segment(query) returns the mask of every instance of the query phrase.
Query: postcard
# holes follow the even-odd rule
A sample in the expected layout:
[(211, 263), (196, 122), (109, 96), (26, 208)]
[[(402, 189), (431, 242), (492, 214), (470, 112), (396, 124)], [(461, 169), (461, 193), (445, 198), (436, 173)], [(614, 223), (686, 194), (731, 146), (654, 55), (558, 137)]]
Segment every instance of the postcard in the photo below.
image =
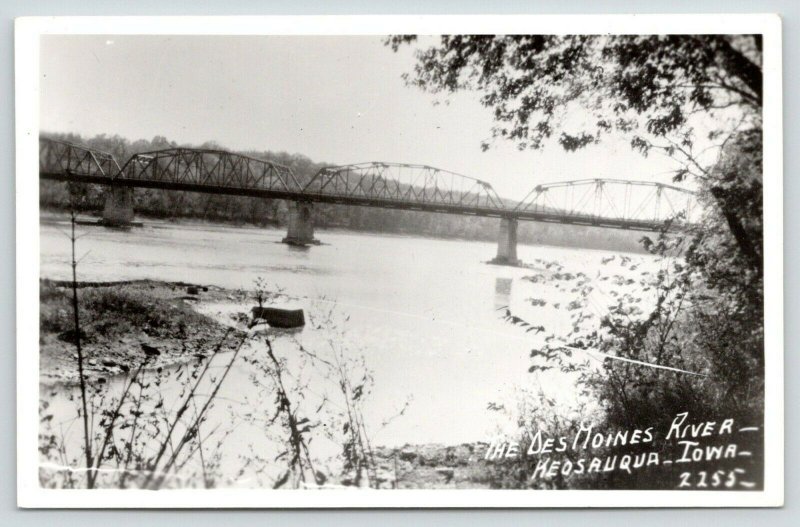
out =
[(23, 507), (137, 508), (602, 507), (777, 507), (783, 504), (783, 352), (781, 24), (777, 15), (553, 16), (88, 17), (21, 18), (16, 21), (18, 410), (18, 504)]

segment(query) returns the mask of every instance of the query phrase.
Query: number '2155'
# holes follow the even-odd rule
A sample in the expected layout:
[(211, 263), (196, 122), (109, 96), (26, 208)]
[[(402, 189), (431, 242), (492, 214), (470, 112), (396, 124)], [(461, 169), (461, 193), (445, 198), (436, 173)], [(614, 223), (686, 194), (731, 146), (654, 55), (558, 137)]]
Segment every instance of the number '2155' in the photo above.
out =
[(737, 468), (729, 471), (720, 470), (710, 473), (706, 471), (700, 471), (693, 475), (693, 472), (683, 472), (680, 476), (680, 482), (677, 488), (718, 488), (723, 486), (726, 488), (733, 488), (737, 482), (737, 475), (746, 472), (742, 469)]

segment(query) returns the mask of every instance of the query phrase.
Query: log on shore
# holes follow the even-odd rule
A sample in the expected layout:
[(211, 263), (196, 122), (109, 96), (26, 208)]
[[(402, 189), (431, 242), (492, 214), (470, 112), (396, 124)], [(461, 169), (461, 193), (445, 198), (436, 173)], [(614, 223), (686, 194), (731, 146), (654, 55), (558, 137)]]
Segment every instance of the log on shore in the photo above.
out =
[(295, 328), (304, 326), (305, 322), (304, 317), (304, 313), (302, 309), (295, 309), (295, 310), (275, 308), (263, 307), (256, 306), (251, 309), (254, 320), (262, 320), (267, 322), (271, 327), (282, 328)]

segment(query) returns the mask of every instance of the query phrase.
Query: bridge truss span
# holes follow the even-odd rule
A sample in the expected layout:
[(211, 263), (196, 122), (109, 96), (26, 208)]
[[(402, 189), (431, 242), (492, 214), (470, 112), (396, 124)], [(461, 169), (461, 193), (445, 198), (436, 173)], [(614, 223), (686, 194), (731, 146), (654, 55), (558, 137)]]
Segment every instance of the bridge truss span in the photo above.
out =
[(220, 150), (185, 148), (174, 148), (136, 154), (129, 159), (114, 178), (114, 182), (127, 186), (138, 186), (176, 190), (183, 190), (225, 194), (257, 195), (262, 194), (270, 197), (293, 196), (302, 190), (293, 173), (288, 167), (264, 160)]
[(675, 186), (647, 181), (594, 178), (537, 185), (513, 210), (513, 214), (520, 219), (528, 219), (638, 230), (658, 230), (668, 219), (676, 226), (692, 224), (699, 220), (700, 209), (697, 205), (695, 193)]
[(313, 202), (503, 218), (511, 240), (518, 220), (587, 225), (609, 228), (655, 231), (665, 228), (680, 229), (699, 222), (702, 211), (693, 192), (670, 185), (646, 181), (595, 178), (538, 185), (520, 202), (502, 199), (488, 182), (426, 165), (376, 162), (324, 167), (302, 186), (290, 168), (273, 162), (220, 150), (188, 148), (172, 148), (133, 155), (121, 168), (111, 154), (84, 146), (42, 137), (40, 141), (40, 178), (77, 183), (93, 183), (110, 187), (104, 213), (113, 222), (124, 222), (133, 217), (132, 189), (136, 187), (288, 200), (295, 203), (293, 214), (300, 233), (311, 232)]
[(87, 176), (112, 179), (121, 169), (112, 154), (85, 146), (64, 141), (46, 138), (40, 138), (39, 159), (39, 170), (41, 175), (60, 176), (67, 178), (77, 176)]
[(318, 201), (395, 208), (493, 216), (500, 216), (507, 211), (503, 201), (489, 183), (478, 179), (425, 165), (378, 162), (370, 162), (348, 165), (327, 167), (320, 170), (303, 188), (304, 194), (314, 201)]

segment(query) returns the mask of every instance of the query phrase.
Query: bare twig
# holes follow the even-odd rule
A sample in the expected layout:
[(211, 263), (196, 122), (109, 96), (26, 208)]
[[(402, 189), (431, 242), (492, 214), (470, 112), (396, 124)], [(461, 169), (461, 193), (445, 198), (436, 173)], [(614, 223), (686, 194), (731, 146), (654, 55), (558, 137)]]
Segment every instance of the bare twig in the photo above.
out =
[(84, 450), (86, 467), (90, 472), (87, 473), (87, 488), (93, 488), (93, 478), (91, 477), (92, 461), (92, 454), (86, 390), (86, 380), (83, 366), (84, 362), (84, 358), (81, 343), (81, 332), (79, 312), (79, 305), (77, 293), (77, 262), (75, 256), (75, 244), (76, 238), (75, 234), (76, 218), (74, 206), (71, 206), (71, 251), (72, 259), (71, 263), (72, 271), (72, 302), (74, 325), (74, 336), (77, 355), (79, 383), (80, 387), (82, 410), (82, 416), (84, 432)]

